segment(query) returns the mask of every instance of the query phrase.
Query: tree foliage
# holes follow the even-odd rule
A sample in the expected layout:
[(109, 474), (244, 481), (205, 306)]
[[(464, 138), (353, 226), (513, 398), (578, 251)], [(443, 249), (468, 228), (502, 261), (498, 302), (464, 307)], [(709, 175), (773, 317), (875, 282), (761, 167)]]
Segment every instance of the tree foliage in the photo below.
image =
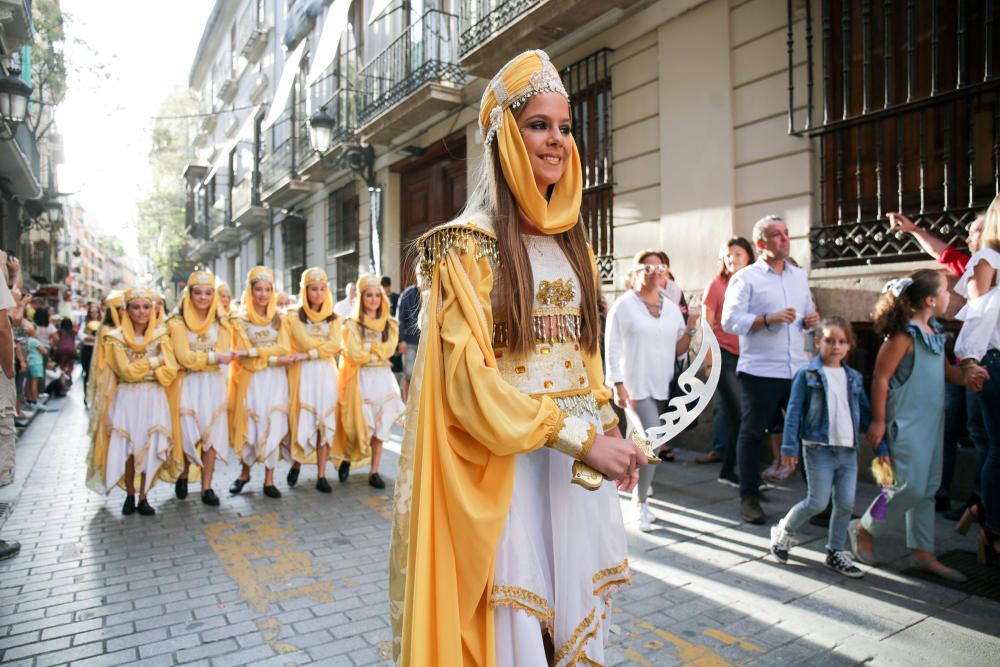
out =
[(185, 219), (186, 192), (182, 176), (185, 166), (193, 161), (192, 143), (190, 137), (190, 120), (182, 117), (197, 113), (197, 101), (187, 89), (174, 88), (168, 94), (161, 106), (153, 125), (149, 157), (152, 179), (150, 191), (139, 204), (139, 249), (152, 265), (160, 285), (164, 288), (173, 284), (175, 274), (188, 268), (184, 252), (190, 242)]

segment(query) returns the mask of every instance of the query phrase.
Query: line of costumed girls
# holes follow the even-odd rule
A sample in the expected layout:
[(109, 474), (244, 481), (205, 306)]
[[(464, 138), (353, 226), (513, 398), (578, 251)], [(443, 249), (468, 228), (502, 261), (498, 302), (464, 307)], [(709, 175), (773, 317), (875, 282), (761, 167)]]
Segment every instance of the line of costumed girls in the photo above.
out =
[(385, 488), (378, 471), (382, 442), (405, 409), (388, 361), (395, 348), (399, 330), (375, 276), (362, 276), (358, 285), (362, 297), (354, 314), (344, 322), (333, 313), (333, 300), (324, 270), (309, 268), (301, 276), (300, 307), (283, 314), (278, 308), (272, 270), (257, 266), (249, 272), (241, 310), (229, 315), (230, 289), (205, 270), (191, 274), (176, 312), (164, 321), (161, 299), (143, 287), (111, 293), (105, 301), (106, 314), (98, 333), (87, 392), (91, 442), (88, 458), (87, 487), (106, 495), (117, 485), (127, 492), (122, 514), (155, 515), (146, 495), (159, 479), (174, 484), (176, 498), (186, 498), (189, 482), (201, 481), (201, 502), (214, 507), (220, 502), (212, 487), (216, 461), (241, 463), (241, 471), (229, 490), (235, 496), (249, 483), (254, 464), (265, 465), (263, 494), (274, 499), (282, 495), (274, 483), (274, 469), (281, 458), (292, 463), (286, 482), (294, 487), (302, 464), (318, 465), (316, 489), (328, 493), (332, 490), (325, 477), (326, 462), (333, 460), (341, 482), (347, 481), (351, 465), (371, 464), (370, 485)]

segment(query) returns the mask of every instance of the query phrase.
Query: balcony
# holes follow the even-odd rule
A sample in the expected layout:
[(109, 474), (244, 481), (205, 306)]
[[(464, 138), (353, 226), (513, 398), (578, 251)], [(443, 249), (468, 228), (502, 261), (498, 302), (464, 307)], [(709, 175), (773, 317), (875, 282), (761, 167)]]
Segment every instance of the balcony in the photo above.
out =
[(190, 253), (191, 260), (195, 262), (205, 262), (211, 259), (216, 254), (217, 244), (210, 238), (208, 225), (206, 221), (199, 220), (189, 228), (189, 235), (191, 236)]
[[(349, 87), (344, 87), (337, 90), (325, 100), (319, 97), (318, 106), (336, 120), (329, 149), (322, 153), (314, 151), (304, 159), (300, 170), (303, 177), (319, 182), (341, 170), (337, 159), (343, 152), (344, 146), (354, 141), (357, 135), (358, 93)], [(321, 85), (322, 80), (315, 85)]]
[(488, 80), (509, 60), (525, 49), (525, 44), (548, 45), (613, 9), (624, 9), (635, 3), (631, 0), (462, 0), (463, 25), (460, 40), (459, 64), (468, 73)]
[(232, 221), (238, 230), (246, 230), (250, 232), (256, 232), (266, 227), (270, 218), (268, 209), (261, 204), (258, 188), (254, 187), (255, 176), (249, 175), (232, 188)]
[(358, 111), (359, 132), (369, 143), (386, 145), (400, 133), (413, 128), (441, 111), (458, 108), (462, 103), (462, 89), (466, 76), (458, 63), (459, 16), (430, 9), (361, 69), (358, 78), (360, 101)]
[(234, 225), (231, 214), (231, 200), (227, 197), (220, 197), (216, 201), (209, 213), (210, 225), (210, 236), (211, 240), (223, 247), (228, 247), (239, 241), (240, 231)]
[(31, 0), (0, 0), (0, 35), (8, 53), (32, 42), (32, 25)]
[[(0, 179), (11, 193), (24, 199), (38, 199), (43, 195), (40, 183), (40, 159), (37, 143), (25, 124), (21, 122), (14, 133), (13, 139), (0, 138)], [(6, 132), (6, 129), (0, 128), (0, 133)], [(0, 119), (0, 124), (5, 123)]]
[(240, 17), (237, 25), (236, 36), (236, 44), (242, 58), (246, 60), (248, 64), (255, 64), (263, 53), (268, 41), (269, 36), (272, 29), (267, 20), (266, 16), (258, 12), (258, 8), (263, 8), (261, 3), (254, 1), (249, 2)]
[(234, 98), (239, 86), (239, 78), (237, 72), (233, 69), (229, 69), (221, 72), (224, 76), (217, 92), (217, 97), (222, 104), (227, 104)]
[(307, 127), (303, 119), (296, 116), (290, 108), (285, 110), (273, 127), (269, 130), (276, 139), (272, 144), (273, 149), (263, 157), (260, 164), (261, 180), (261, 200), (265, 205), (275, 208), (288, 208), (314, 189), (314, 184), (302, 178), (299, 171), (303, 163), (313, 151), (310, 145)]

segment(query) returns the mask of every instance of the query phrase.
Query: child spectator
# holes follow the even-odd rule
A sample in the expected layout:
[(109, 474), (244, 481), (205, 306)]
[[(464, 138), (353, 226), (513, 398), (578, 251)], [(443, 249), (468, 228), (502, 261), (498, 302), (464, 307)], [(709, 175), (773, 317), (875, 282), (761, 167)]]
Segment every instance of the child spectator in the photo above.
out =
[(885, 338), (877, 356), (872, 385), (872, 421), (867, 434), (872, 443), (881, 443), (884, 437), (888, 445), (879, 445), (878, 454), (885, 464), (892, 466), (894, 482), (889, 492), (884, 521), (874, 521), (871, 506), (860, 521), (851, 522), (849, 530), (852, 552), (861, 562), (874, 563), (874, 540), (905, 516), (907, 546), (912, 552), (916, 566), (945, 579), (958, 582), (967, 580), (963, 574), (939, 562), (934, 554), (934, 495), (940, 483), (942, 467), (945, 381), (958, 385), (965, 381), (972, 389), (981, 386), (985, 373), (980, 366), (964, 371), (948, 363), (944, 353), (945, 338), (935, 318), (946, 312), (950, 296), (947, 283), (937, 271), (923, 268), (904, 278), (887, 282), (873, 315), (875, 332)]
[(28, 336), (26, 343), (28, 350), (28, 374), (25, 398), (29, 408), (34, 410), (39, 398), (39, 387), (45, 375), (45, 359), (48, 354), (48, 348), (41, 343), (36, 336), (36, 326), (32, 323), (26, 323), (26, 329)]
[(847, 546), (847, 529), (853, 509), (858, 469), (857, 450), (859, 428), (867, 428), (871, 421), (871, 405), (862, 385), (862, 374), (843, 363), (855, 342), (853, 330), (847, 321), (837, 315), (823, 318), (817, 336), (819, 354), (794, 376), (785, 418), (781, 458), (782, 465), (794, 471), (798, 462), (800, 441), (804, 451), (802, 455), (808, 480), (808, 496), (796, 505), (771, 530), (771, 553), (780, 563), (787, 563), (790, 549), (797, 543), (796, 533), (810, 518), (821, 513), (832, 499), (833, 509), (828, 531), (826, 566), (850, 578), (862, 578), (863, 572), (853, 564), (852, 555)]

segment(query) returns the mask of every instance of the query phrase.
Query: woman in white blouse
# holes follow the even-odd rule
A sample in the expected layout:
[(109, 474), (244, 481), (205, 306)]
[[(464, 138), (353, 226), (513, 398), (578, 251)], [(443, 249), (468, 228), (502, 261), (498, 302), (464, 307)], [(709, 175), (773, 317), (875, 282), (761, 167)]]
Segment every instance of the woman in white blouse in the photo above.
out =
[[(666, 253), (655, 250), (643, 250), (636, 254), (630, 275), (632, 288), (613, 304), (608, 314), (606, 328), (606, 349), (607, 381), (614, 384), (614, 400), (621, 408), (634, 411), (644, 428), (660, 425), (659, 415), (666, 411), (670, 384), (673, 377), (676, 358), (687, 351), (694, 331), (689, 328), (678, 306), (660, 289), (668, 268)], [(655, 518), (647, 503), (655, 468), (651, 465), (641, 468), (636, 494), (638, 528), (644, 531), (651, 531)]]
[(982, 504), (978, 518), (984, 527), (979, 537), (979, 561), (986, 565), (1000, 560), (1000, 288), (997, 283), (1000, 270), (1000, 195), (998, 195), (987, 210), (978, 249), (968, 262), (965, 272), (955, 287), (956, 291), (968, 300), (956, 317), (965, 321), (955, 345), (955, 353), (962, 361), (962, 367), (981, 365), (989, 372), (989, 377), (978, 394), (988, 439), (987, 455), (981, 471)]

